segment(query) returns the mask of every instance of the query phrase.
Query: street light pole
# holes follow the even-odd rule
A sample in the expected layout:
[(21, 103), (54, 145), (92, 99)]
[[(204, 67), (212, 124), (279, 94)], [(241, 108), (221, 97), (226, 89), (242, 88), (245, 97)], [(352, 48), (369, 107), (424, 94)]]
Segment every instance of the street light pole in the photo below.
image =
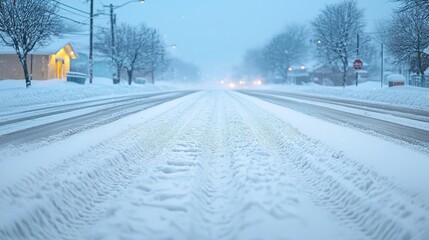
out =
[(284, 77), (283, 81), (283, 85), (284, 84), (288, 83), (289, 77), (289, 72), (291, 68), (289, 61), (289, 57), (288, 56), (289, 52), (287, 49), (284, 51), (285, 55), (285, 61), (286, 69), (285, 73), (286, 71), (286, 76), (282, 76)]
[[(360, 41), (360, 36), (358, 32), (357, 37), (357, 46), (356, 51), (357, 59), (359, 59), (359, 55)], [(356, 70), (356, 86), (358, 86), (359, 76), (359, 70)]]
[(90, 43), (89, 62), (89, 83), (92, 84), (93, 80), (93, 28), (94, 12), (93, 14), (94, 6), (94, 0), (91, 0), (90, 5)]

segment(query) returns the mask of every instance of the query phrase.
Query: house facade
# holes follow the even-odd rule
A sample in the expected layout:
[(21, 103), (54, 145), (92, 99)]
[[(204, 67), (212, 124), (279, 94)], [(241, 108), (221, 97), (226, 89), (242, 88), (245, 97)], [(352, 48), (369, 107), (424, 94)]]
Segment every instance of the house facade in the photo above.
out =
[[(343, 72), (341, 72), (340, 68), (334, 65), (330, 64), (324, 64), (314, 67), (311, 76), (312, 82), (322, 85), (333, 86), (343, 86)], [(356, 71), (350, 63), (347, 71), (346, 80), (346, 85), (351, 85), (355, 83), (356, 79)], [(368, 77), (368, 72), (364, 70), (359, 70), (359, 78), (365, 81)]]
[[(71, 59), (77, 59), (78, 56), (71, 43), (63, 41), (54, 41), (48, 46), (38, 48), (28, 54), (27, 58), (28, 70), (33, 79), (37, 80), (60, 79), (66, 80), (67, 74), (70, 70)], [(0, 80), (10, 79), (13, 80), (20, 80), (24, 79), (23, 69), (18, 57), (13, 49), (8, 47), (0, 46)]]

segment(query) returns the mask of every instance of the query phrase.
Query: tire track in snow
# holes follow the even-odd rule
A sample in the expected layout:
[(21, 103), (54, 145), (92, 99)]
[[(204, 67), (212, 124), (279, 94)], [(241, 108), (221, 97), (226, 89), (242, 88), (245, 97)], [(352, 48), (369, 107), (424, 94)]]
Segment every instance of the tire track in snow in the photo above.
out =
[[(302, 134), (292, 127), (274, 116), (251, 103), (247, 103), (240, 106), (248, 111), (253, 122), (253, 127), (264, 140), (270, 142), (274, 150), (278, 152), (302, 188), (306, 190), (316, 204), (330, 210), (339, 220), (347, 225), (352, 229), (363, 232), (367, 238), (391, 240), (398, 239), (429, 239), (429, 206), (415, 194), (407, 192), (388, 179), (382, 176), (365, 166), (349, 159), (340, 152), (330, 148), (318, 141)], [(237, 100), (241, 98), (234, 95)], [(242, 99), (237, 102), (243, 102)]]
[[(171, 143), (181, 125), (185, 124), (193, 118), (198, 98), (194, 98), (195, 102), (179, 105), (174, 109), (160, 115), (155, 120), (151, 119), (123, 132), (119, 135), (106, 140), (100, 144), (80, 153), (69, 159), (63, 159), (56, 165), (39, 169), (11, 186), (1, 190), (0, 203), (2, 215), (0, 217), (0, 239), (76, 239), (104, 216), (106, 211), (105, 203), (120, 196), (137, 177), (145, 173), (159, 152)], [(177, 119), (178, 114), (186, 117)]]
[[(202, 97), (146, 122), (70, 159), (64, 159), (61, 164), (37, 171), (11, 187), (0, 191), (0, 211), (12, 214), (0, 216), (0, 239), (236, 239), (426, 239), (428, 208), (417, 197), (402, 190), (392, 182), (367, 168), (348, 159), (341, 152), (328, 148), (316, 140), (307, 137), (269, 113), (242, 99), (233, 93), (208, 92)], [(317, 217), (319, 213), (303, 212), (327, 208), (332, 214), (323, 218), (319, 228), (309, 223), (308, 217)], [(322, 233), (332, 231), (329, 238)], [(308, 202), (304, 191), (313, 202)]]
[[(133, 239), (167, 239), (171, 238), (178, 239), (215, 239), (207, 237), (215, 232), (210, 228), (218, 224), (212, 221), (211, 215), (217, 212), (212, 205), (217, 205), (215, 197), (217, 178), (223, 178), (212, 173), (208, 165), (213, 166), (218, 156), (219, 132), (212, 126), (217, 125), (218, 120), (217, 116), (221, 108), (215, 100), (205, 97), (197, 110), (196, 118), (181, 129), (176, 139), (176, 144), (167, 149), (157, 158), (157, 162), (163, 163), (152, 169), (147, 175), (140, 178), (131, 190), (126, 194), (127, 204), (120, 204), (112, 206), (112, 211), (116, 213), (109, 217), (103, 222), (97, 226), (96, 231), (89, 235), (89, 239), (116, 239), (120, 238)], [(120, 230), (124, 228), (132, 230), (125, 232)], [(117, 231), (106, 231), (113, 228)]]
[[(305, 229), (305, 220), (299, 216), (300, 194), (292, 178), (287, 175), (280, 159), (260, 141), (234, 105), (231, 98), (224, 93), (216, 93), (210, 92), (198, 111), (198, 117), (182, 128), (177, 138), (177, 144), (169, 149), (165, 149), (162, 155), (158, 156), (157, 162), (164, 162), (139, 179), (118, 203), (113, 205), (110, 212), (115, 212), (100, 223), (90, 235), (89, 239), (262, 239), (290, 239), (295, 233), (295, 240), (306, 233), (298, 232)], [(296, 226), (300, 227), (298, 231), (292, 229)]]
[[(253, 132), (248, 123), (249, 119), (243, 115), (235, 100), (227, 95), (223, 97), (229, 100), (230, 107), (225, 109), (226, 120), (224, 129), (225, 133), (224, 137), (227, 144), (225, 150), (229, 164), (229, 168), (231, 171), (230, 182), (235, 188), (229, 193), (237, 200), (231, 208), (234, 219), (227, 224), (237, 227), (231, 231), (229, 235), (222, 239), (289, 239), (293, 238), (293, 230), (287, 229), (304, 224), (305, 220), (298, 215), (296, 211), (300, 204), (300, 199), (293, 181), (282, 166), (277, 155), (268, 149), (263, 141)], [(238, 199), (235, 195), (241, 196)]]

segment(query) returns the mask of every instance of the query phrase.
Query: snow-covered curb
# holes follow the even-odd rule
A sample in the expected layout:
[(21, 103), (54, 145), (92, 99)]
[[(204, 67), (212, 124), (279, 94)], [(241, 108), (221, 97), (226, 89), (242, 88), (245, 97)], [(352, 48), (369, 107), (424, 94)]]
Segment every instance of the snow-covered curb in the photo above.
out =
[(381, 86), (379, 82), (366, 82), (360, 84), (358, 87), (354, 86), (349, 86), (345, 88), (341, 87), (332, 87), (322, 86), (314, 84), (298, 86), (292, 85), (268, 85), (263, 88), (282, 91), (308, 93), (313, 94), (330, 96), (345, 99), (352, 99), (396, 105), (421, 109), (429, 109), (429, 89), (410, 86), (401, 86), (393, 87)]

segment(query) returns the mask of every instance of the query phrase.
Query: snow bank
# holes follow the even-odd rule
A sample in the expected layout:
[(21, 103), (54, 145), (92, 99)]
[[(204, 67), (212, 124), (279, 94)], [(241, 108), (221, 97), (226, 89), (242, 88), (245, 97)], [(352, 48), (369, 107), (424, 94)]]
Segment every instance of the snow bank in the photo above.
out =
[(400, 74), (391, 74), (387, 76), (386, 80), (389, 81), (401, 81), (405, 82), (405, 80), (406, 80), (404, 76)]
[(99, 78), (95, 78), (92, 84), (88, 84), (82, 85), (71, 82), (67, 82), (63, 80), (48, 80), (42, 81), (32, 80), (32, 86), (28, 89), (25, 88), (24, 80), (4, 80), (0, 81), (0, 109), (5, 112), (11, 111), (15, 111), (19, 108), (30, 108), (40, 104), (58, 104), (63, 102), (78, 101), (82, 99), (105, 97), (128, 94), (134, 94), (157, 91), (174, 90), (174, 88), (165, 84), (159, 85), (144, 85), (134, 84), (130, 86), (124, 82), (118, 85), (113, 85), (111, 79)]
[(366, 101), (370, 101), (389, 104), (422, 109), (429, 109), (429, 89), (410, 86), (390, 87), (384, 86), (381, 88), (380, 82), (365, 82), (356, 87), (357, 86), (339, 87), (331, 87), (312, 84), (300, 86), (288, 85), (268, 85), (264, 88), (283, 91), (308, 93), (322, 95), (329, 95), (335, 97), (349, 99), (354, 99)]

